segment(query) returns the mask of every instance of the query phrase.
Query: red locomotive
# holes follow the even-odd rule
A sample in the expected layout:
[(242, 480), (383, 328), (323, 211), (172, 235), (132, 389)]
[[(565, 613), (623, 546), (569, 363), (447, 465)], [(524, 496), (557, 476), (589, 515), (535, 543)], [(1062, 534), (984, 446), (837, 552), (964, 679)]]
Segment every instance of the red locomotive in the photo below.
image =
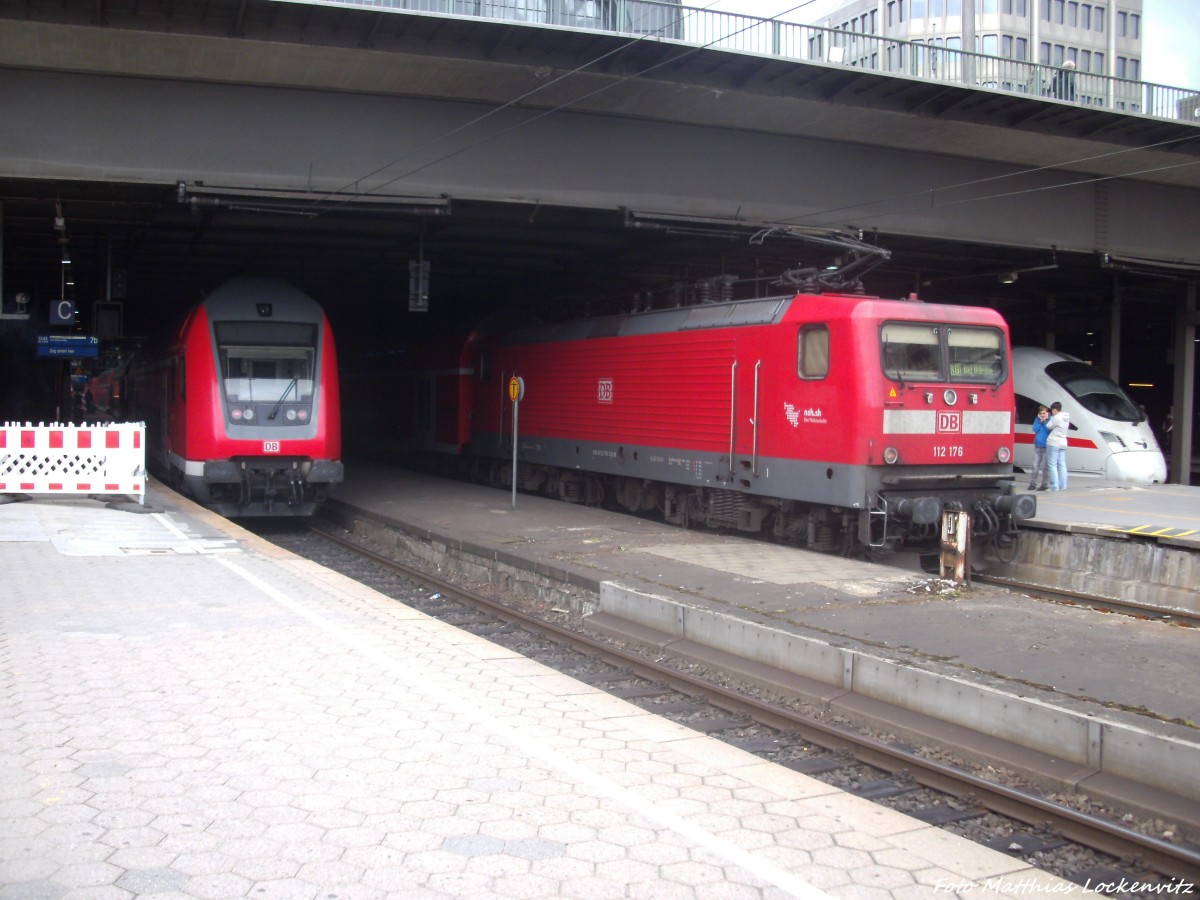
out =
[(518, 416), (518, 486), (577, 502), (613, 502), (631, 511), (658, 510), (670, 522), (763, 532), (814, 548), (849, 551), (856, 543), (876, 547), (936, 538), (944, 508), (970, 511), (974, 536), (1010, 544), (1018, 522), (1035, 514), (1035, 496), (1014, 493), (1012, 467), (1014, 398), (1007, 324), (989, 309), (886, 300), (856, 294), (802, 294), (663, 310), (560, 324), (506, 328), (491, 324), (472, 332), (456, 360), (417, 375), (412, 394), (415, 449), (469, 459), (480, 478), (498, 485), (511, 484), (512, 422), (509, 383), (518, 375), (525, 385)]
[(317, 302), (292, 286), (274, 279), (238, 278), (225, 283), (184, 316), (163, 338), (132, 359), (123, 388), (124, 413), (147, 424), (147, 466), (164, 480), (225, 516), (309, 515), (316, 511), (332, 484), (342, 481), (340, 400), (336, 349), (328, 320)]

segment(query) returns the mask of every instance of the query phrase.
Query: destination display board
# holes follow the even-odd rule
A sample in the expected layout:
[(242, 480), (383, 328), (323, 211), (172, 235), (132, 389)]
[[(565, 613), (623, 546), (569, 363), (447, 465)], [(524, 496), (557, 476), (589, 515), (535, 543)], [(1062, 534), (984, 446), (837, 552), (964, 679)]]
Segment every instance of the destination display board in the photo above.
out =
[(99, 352), (99, 340), (96, 336), (76, 335), (38, 335), (37, 340), (37, 357), (46, 357), (79, 358), (90, 357), (97, 357)]

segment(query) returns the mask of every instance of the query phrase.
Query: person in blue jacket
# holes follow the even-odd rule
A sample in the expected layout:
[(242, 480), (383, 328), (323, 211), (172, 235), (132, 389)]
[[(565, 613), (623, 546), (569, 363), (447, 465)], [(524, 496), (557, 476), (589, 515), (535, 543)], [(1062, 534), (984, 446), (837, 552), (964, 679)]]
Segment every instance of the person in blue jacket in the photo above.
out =
[(1049, 418), (1049, 409), (1043, 405), (1039, 405), (1036, 417), (1032, 424), (1032, 428), (1034, 435), (1034, 460), (1029, 488), (1038, 491), (1044, 491), (1048, 489), (1047, 447), (1047, 439), (1050, 433)]

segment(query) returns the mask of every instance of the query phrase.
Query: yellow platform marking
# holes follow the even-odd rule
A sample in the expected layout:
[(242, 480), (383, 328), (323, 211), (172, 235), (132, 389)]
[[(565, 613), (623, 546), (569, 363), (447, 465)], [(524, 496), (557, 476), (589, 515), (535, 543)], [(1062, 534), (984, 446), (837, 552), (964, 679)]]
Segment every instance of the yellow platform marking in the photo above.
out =
[(1186, 537), (1197, 533), (1196, 529), (1178, 529), (1170, 527), (1159, 527), (1144, 525), (1128, 528), (1112, 525), (1104, 526), (1104, 530), (1109, 530), (1117, 532), (1141, 536), (1164, 537)]

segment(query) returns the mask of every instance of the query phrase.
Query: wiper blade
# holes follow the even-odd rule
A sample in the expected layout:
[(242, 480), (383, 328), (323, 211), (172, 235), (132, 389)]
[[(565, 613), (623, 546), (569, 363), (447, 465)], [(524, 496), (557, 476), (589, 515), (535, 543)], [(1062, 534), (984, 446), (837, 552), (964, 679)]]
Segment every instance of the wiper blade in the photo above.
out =
[(298, 386), (298, 377), (293, 377), (285, 388), (283, 392), (275, 404), (268, 416), (269, 421), (275, 418), (285, 399), (292, 390)]

